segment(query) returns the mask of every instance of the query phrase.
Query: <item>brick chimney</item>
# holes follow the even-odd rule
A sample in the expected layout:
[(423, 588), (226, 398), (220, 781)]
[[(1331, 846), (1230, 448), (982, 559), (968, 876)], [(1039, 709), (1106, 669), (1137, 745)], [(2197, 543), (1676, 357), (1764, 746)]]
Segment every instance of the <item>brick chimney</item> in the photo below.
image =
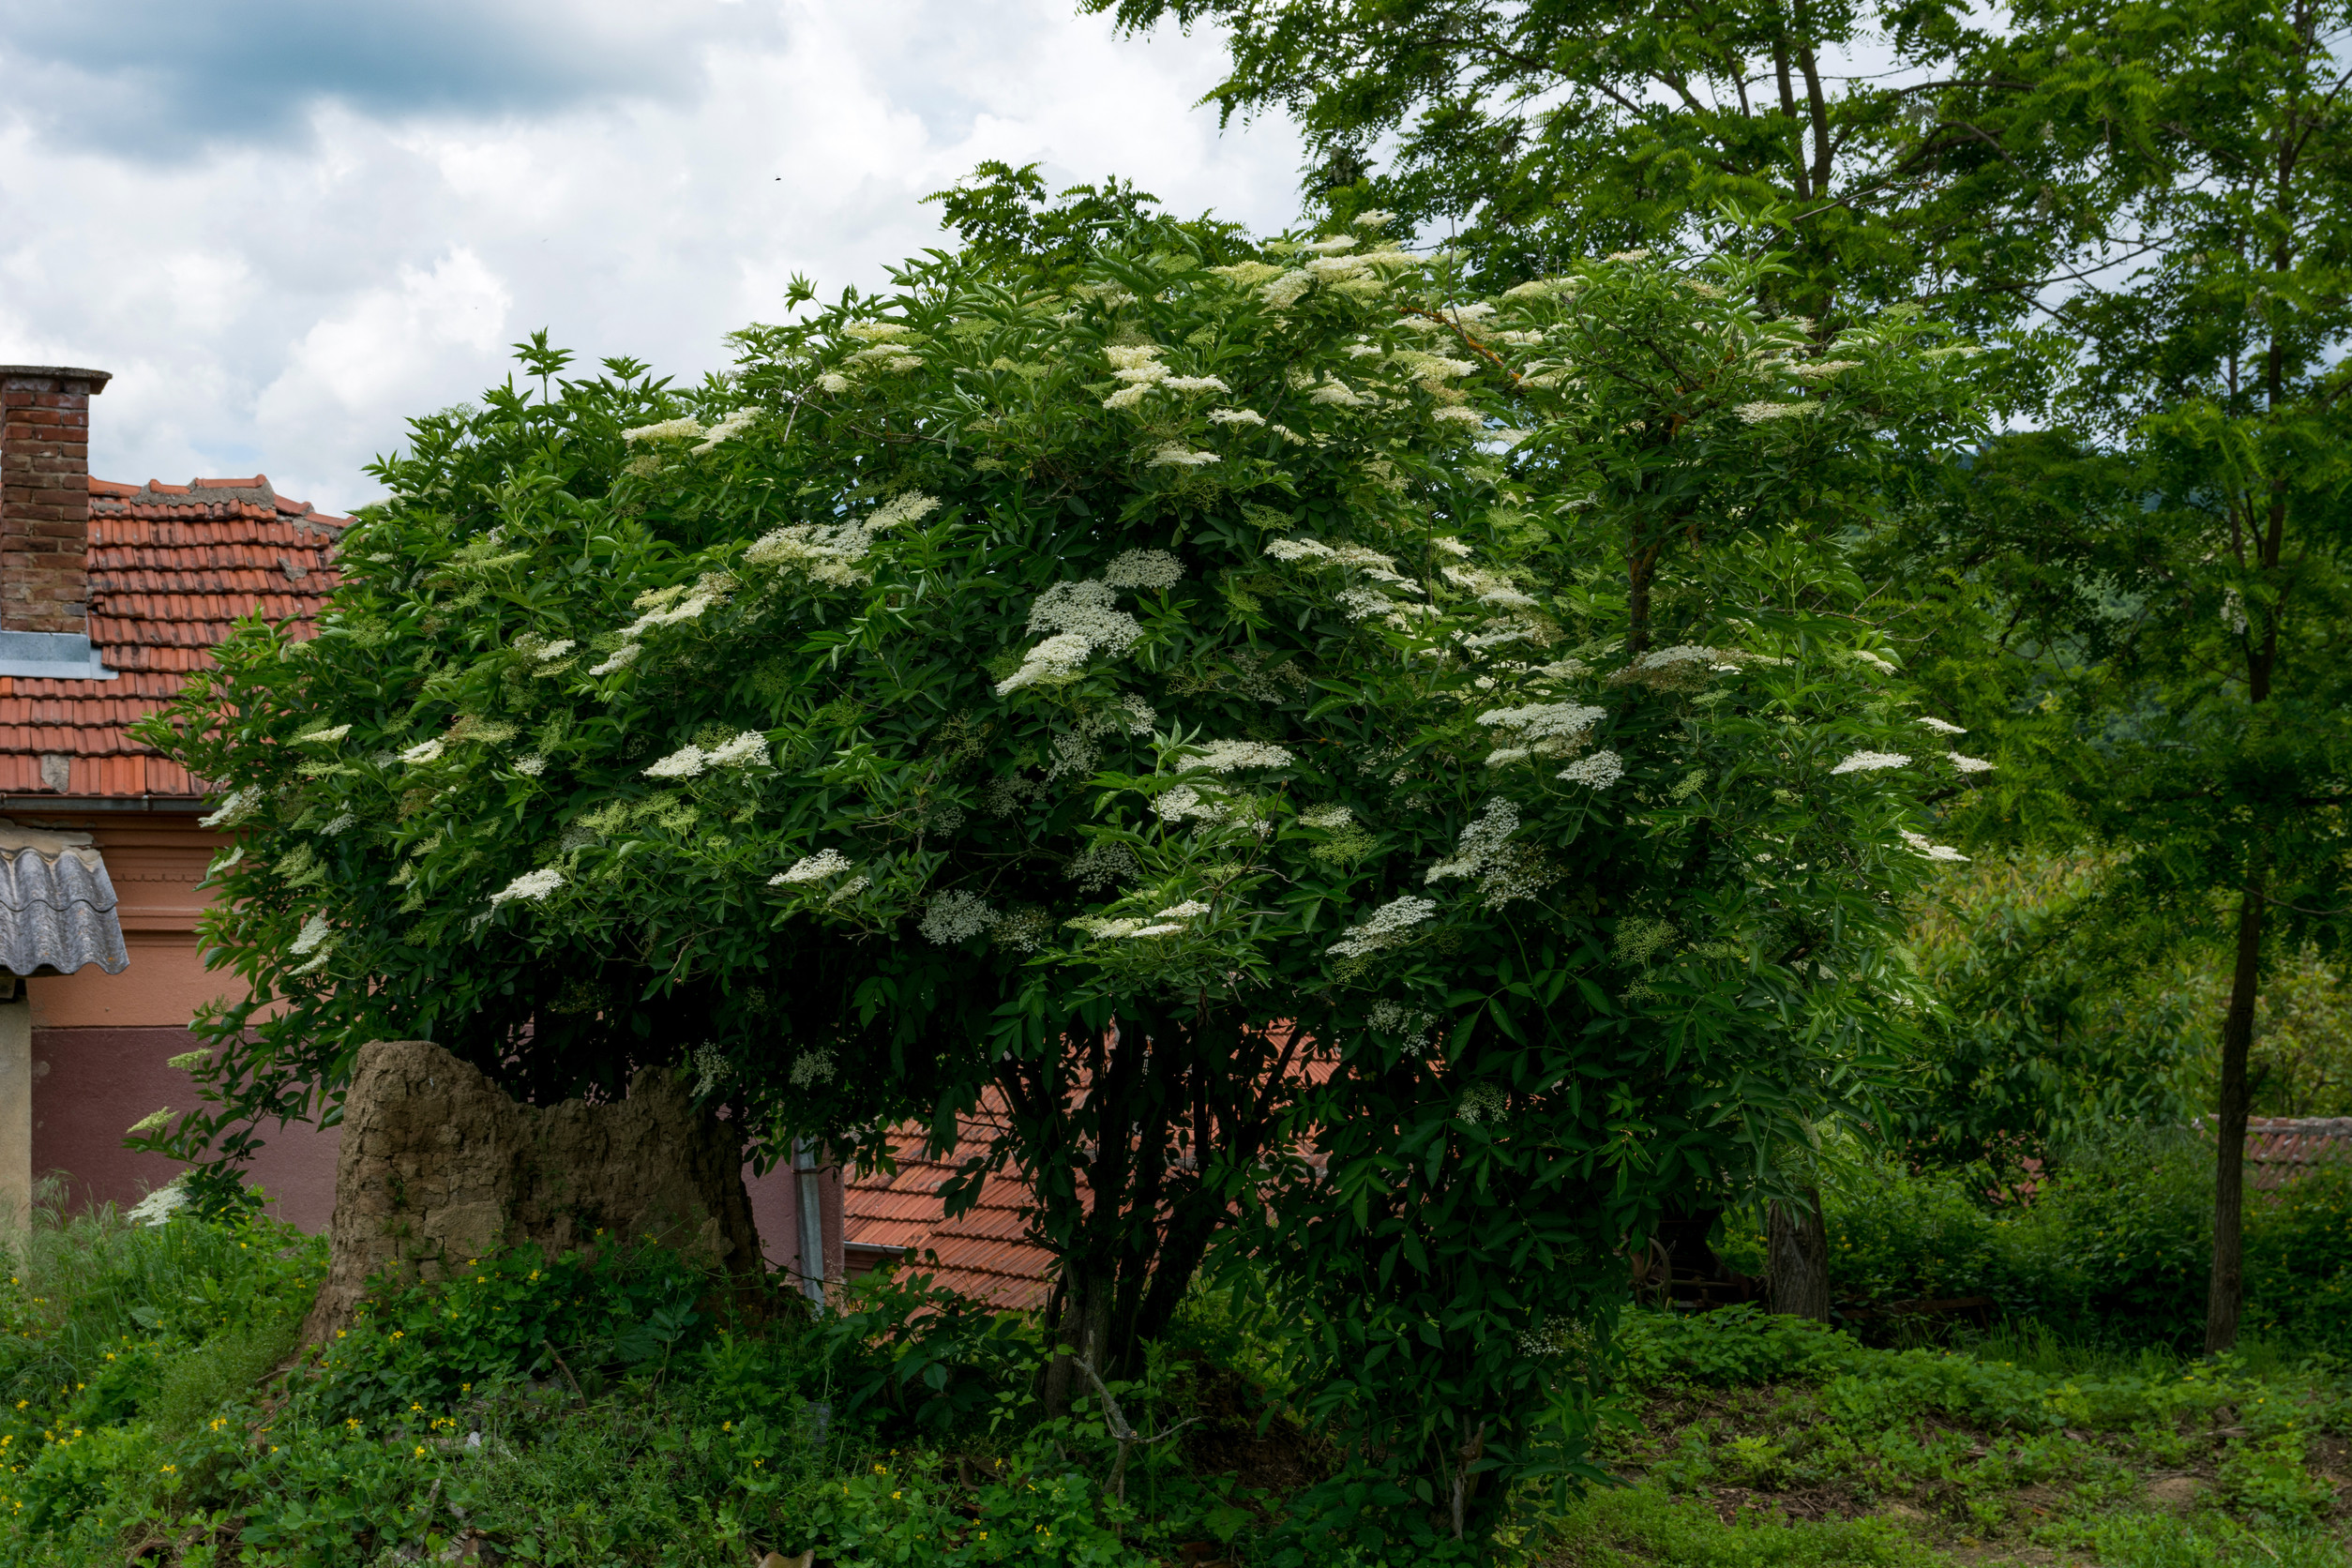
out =
[(68, 367), (0, 366), (0, 632), (85, 633), (85, 554), (89, 510), (87, 437), (89, 399), (103, 390), (112, 373)]

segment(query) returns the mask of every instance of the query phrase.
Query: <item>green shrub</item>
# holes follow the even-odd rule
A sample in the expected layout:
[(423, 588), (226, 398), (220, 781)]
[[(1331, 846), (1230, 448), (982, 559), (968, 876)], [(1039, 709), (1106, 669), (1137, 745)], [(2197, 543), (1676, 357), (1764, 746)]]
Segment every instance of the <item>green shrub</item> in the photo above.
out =
[(1848, 1176), (1824, 1196), (1832, 1291), (1869, 1300), (1902, 1300), (1974, 1294), (2006, 1285), (2007, 1264), (2001, 1254), (2000, 1222), (1972, 1192), (1960, 1173), (1942, 1170), (1913, 1172), (1892, 1159), (1879, 1162), (1860, 1180)]
[(1643, 1311), (1627, 1313), (1612, 1341), (1624, 1378), (1636, 1386), (1679, 1383), (1725, 1386), (1821, 1378), (1843, 1364), (1854, 1343), (1814, 1320), (1770, 1315), (1745, 1304), (1706, 1313), (1686, 1315)]
[[(2030, 1320), (2068, 1341), (2187, 1348), (2202, 1342), (2211, 1250), (2213, 1153), (2210, 1144), (2186, 1132), (2121, 1127), (2074, 1151), (2028, 1201), (1988, 1202), (1982, 1176), (1943, 1168), (1916, 1172), (1891, 1160), (1847, 1171), (1823, 1195), (1833, 1298), (1868, 1301), (1986, 1295), (2013, 1321)], [(2292, 1344), (2352, 1351), (2352, 1165), (2314, 1170), (2274, 1192), (2249, 1192), (2246, 1214), (2247, 1323)], [(1761, 1239), (1735, 1220), (1724, 1252), (1736, 1267), (1761, 1268)]]
[(2249, 1323), (2296, 1341), (2343, 1353), (2352, 1352), (2352, 1163), (2316, 1168), (2270, 1193), (2250, 1195), (2245, 1259)]
[[(635, 1368), (659, 1371), (708, 1342), (725, 1310), (727, 1281), (658, 1248), (619, 1245), (593, 1255), (568, 1253), (550, 1260), (534, 1245), (469, 1260), (463, 1271), (442, 1282), (374, 1293), (362, 1304), (359, 1330), (339, 1333), (322, 1362), (329, 1376), (318, 1386), (323, 1417), (373, 1422), (415, 1407), (439, 1410), (457, 1403), (473, 1388), (503, 1379), (562, 1379), (585, 1399)], [(804, 1313), (797, 1297), (778, 1293), (772, 1304), (777, 1310)]]

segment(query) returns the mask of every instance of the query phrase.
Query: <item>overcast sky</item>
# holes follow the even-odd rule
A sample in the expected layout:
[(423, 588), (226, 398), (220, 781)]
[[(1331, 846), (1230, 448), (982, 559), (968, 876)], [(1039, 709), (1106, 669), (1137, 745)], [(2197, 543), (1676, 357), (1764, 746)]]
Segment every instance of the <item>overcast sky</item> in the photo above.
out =
[(1123, 40), (1063, 0), (0, 0), (0, 361), (110, 369), (116, 379), (92, 408), (92, 472), (127, 482), (267, 473), (280, 491), (339, 511), (377, 494), (362, 465), (399, 444), (406, 416), (464, 400), (505, 374), (510, 343), (541, 325), (586, 358), (630, 353), (685, 379), (724, 365), (723, 333), (781, 313), (781, 292), (796, 270), (825, 289), (880, 283), (886, 264), (939, 239), (935, 210), (918, 200), (988, 158), (1033, 162), (1062, 183), (1121, 173), (1188, 215), (1207, 207), (1259, 228), (1279, 228), (1294, 214), (1299, 143), (1278, 122), (1219, 133), (1214, 111), (1192, 108), (1221, 64), (1213, 37)]

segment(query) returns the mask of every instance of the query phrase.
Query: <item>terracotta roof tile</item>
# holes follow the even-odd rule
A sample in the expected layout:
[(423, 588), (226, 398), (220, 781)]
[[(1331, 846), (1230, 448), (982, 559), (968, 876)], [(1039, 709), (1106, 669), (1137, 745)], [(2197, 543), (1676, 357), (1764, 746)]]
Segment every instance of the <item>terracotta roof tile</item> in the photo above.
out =
[(2352, 1162), (2352, 1118), (2254, 1118), (2249, 1119), (2246, 1150), (2250, 1184), (2258, 1190), (2275, 1189), (2322, 1162)]
[(128, 736), (128, 724), (167, 704), (238, 620), (256, 611), (273, 620), (295, 622), (294, 636), (306, 637), (321, 604), (337, 581), (334, 549), (349, 519), (315, 512), (306, 504), (276, 495), (264, 475), (247, 478), (197, 479), (183, 487), (151, 481), (144, 487), (92, 478), (86, 557), (89, 636), (103, 666), (123, 673), (106, 682), (0, 677), (0, 794), (48, 793), (39, 761), (44, 755), (68, 758), (66, 795), (201, 797), (200, 781)]
[[(1016, 1174), (998, 1170), (988, 1177), (972, 1209), (949, 1219), (940, 1192), (956, 1170), (957, 1155), (938, 1160), (925, 1156), (926, 1129), (911, 1123), (891, 1133), (896, 1171), (852, 1176), (844, 1182), (843, 1235), (846, 1249), (879, 1248), (901, 1252), (912, 1266), (928, 1253), (936, 1261), (924, 1267), (938, 1284), (1012, 1310), (1044, 1307), (1053, 1289), (1054, 1258), (1034, 1237), (1022, 1212), (1032, 1199), (1026, 1184)], [(958, 1142), (967, 1148), (984, 1147), (1003, 1111), (1002, 1097), (990, 1089), (976, 1111), (960, 1119)], [(1334, 1058), (1310, 1048), (1289, 1070), (1306, 1081), (1324, 1083), (1337, 1067)], [(1303, 1150), (1320, 1170), (1321, 1156)]]
[[(893, 1134), (897, 1171), (852, 1177), (844, 1185), (844, 1244), (848, 1249), (879, 1247), (902, 1252), (912, 1265), (927, 1253), (923, 1268), (937, 1284), (1010, 1309), (1034, 1309), (1045, 1305), (1052, 1290), (1052, 1255), (1031, 1238), (1020, 1212), (1029, 1199), (1026, 1186), (1016, 1176), (996, 1172), (985, 1181), (977, 1204), (965, 1214), (946, 1218), (939, 1192), (954, 1172), (953, 1156), (942, 1161), (924, 1157), (924, 1130), (908, 1126)], [(992, 1094), (966, 1123), (967, 1142), (984, 1138), (998, 1106)]]

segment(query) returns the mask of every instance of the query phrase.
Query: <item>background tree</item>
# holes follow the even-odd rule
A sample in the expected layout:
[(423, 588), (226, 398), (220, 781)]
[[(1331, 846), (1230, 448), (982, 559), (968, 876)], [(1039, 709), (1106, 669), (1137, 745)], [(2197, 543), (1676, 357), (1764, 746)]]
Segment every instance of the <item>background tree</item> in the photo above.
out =
[(2064, 178), (2039, 118), (2017, 112), (2018, 63), (1960, 8), (1939, 4), (1867, 6), (1773, 0), (1689, 8), (1585, 0), (1081, 0), (1133, 32), (1168, 21), (1225, 30), (1232, 68), (1210, 95), (1227, 118), (1281, 109), (1303, 128), (1313, 162), (1307, 196), (1341, 215), (1384, 206), (1464, 254), (1477, 276), (1498, 288), (1605, 252), (1731, 239), (1715, 228), (1729, 211), (1769, 217), (1786, 272), (1766, 285), (1778, 305), (1831, 332), (1875, 307), (1914, 299), (1977, 332), (2023, 319), (2065, 247), (2097, 232), (2103, 208)]
[[(2104, 191), (2121, 241), (2084, 255), (2085, 282), (2056, 309), (2080, 355), (2054, 408), (2063, 431), (2010, 441), (1964, 483), (1977, 495), (1937, 562), (1964, 598), (1989, 568), (2016, 590), (1994, 596), (1999, 651), (2020, 661), (1989, 688), (2018, 699), (2003, 750), (2019, 763), (2001, 804), (2012, 815), (2053, 807), (2122, 852), (2135, 901), (2214, 940), (2230, 971), (2216, 1076), (2220, 1148), (2208, 1348), (2234, 1343), (2240, 1295), (2243, 1135), (2249, 1102), (2248, 1056), (2266, 965), (2280, 949), (2334, 941), (2344, 916), (2347, 623), (2344, 343), (2352, 325), (2341, 8), (2285, 2), (2191, 6), (2101, 2), (2021, 8), (2013, 53), (2040, 85), (2020, 111), (2043, 117), (2074, 188)], [(2050, 529), (2025, 571), (1989, 562), (1983, 520), (2000, 514), (2012, 534), (2037, 518)]]

